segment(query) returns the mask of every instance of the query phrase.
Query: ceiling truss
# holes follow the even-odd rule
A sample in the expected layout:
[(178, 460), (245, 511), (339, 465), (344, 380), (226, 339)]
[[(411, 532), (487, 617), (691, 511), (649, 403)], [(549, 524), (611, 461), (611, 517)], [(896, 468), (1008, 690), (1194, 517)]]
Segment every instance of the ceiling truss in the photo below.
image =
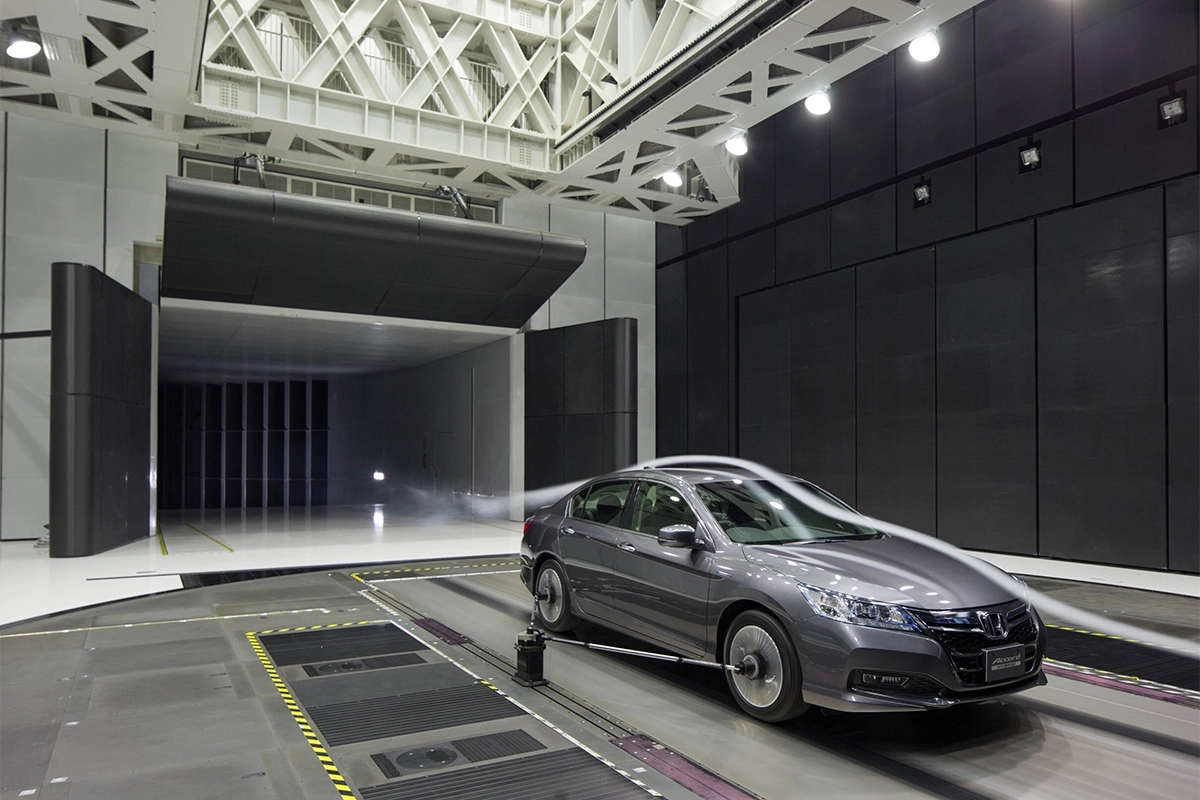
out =
[[(311, 168), (357, 173), (424, 186), (449, 185), (492, 199), (526, 194), (679, 224), (738, 202), (738, 162), (721, 146), (728, 139), (976, 4), (977, 0), (564, 0), (170, 0), (6, 0), (4, 20), (21, 19), (42, 33), (45, 54), (23, 62), (3, 61), (0, 95), (6, 109), (107, 127), (122, 126), (226, 156), (254, 152)], [(682, 170), (685, 185), (671, 190), (659, 178), (668, 169)]]

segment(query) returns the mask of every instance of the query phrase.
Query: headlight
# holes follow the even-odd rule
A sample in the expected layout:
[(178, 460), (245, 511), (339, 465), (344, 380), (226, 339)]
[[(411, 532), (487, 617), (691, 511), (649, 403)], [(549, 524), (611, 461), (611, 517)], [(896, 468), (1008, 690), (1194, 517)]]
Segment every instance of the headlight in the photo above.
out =
[(919, 631), (920, 627), (912, 615), (903, 608), (826, 590), (800, 585), (799, 589), (814, 611), (818, 615), (841, 622), (879, 628)]

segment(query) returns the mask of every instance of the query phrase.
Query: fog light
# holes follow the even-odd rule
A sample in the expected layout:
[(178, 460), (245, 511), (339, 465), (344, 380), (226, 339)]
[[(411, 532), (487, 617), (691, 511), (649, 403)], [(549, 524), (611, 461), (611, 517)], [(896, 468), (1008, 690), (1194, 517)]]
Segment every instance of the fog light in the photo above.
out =
[(891, 675), (865, 672), (861, 674), (861, 680), (864, 685), (871, 685), (892, 688), (904, 688), (911, 680), (909, 676)]

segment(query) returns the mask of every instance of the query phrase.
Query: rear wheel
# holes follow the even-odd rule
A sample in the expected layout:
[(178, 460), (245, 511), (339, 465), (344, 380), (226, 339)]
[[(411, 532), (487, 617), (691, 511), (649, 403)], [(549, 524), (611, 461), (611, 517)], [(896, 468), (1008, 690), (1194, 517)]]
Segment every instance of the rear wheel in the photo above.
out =
[(733, 622), (726, 637), (724, 650), (725, 664), (742, 666), (741, 672), (726, 671), (727, 680), (736, 701), (751, 716), (770, 722), (780, 722), (802, 715), (810, 706), (802, 700), (799, 660), (789, 637), (780, 623), (773, 617), (761, 611), (752, 610), (741, 613)]
[(566, 632), (572, 630), (579, 621), (572, 611), (572, 606), (564, 570), (557, 561), (548, 560), (540, 567), (535, 584), (536, 608), (536, 616), (540, 627), (552, 632)]

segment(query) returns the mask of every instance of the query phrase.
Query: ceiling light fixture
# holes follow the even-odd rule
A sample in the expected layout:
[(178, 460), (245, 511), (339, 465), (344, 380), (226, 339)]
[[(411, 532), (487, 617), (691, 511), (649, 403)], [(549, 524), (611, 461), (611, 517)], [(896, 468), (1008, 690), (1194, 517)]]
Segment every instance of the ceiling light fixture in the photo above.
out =
[(661, 177), (664, 182), (670, 187), (675, 188), (681, 187), (683, 183), (683, 179), (678, 170), (671, 170), (664, 173)]
[(735, 156), (740, 156), (745, 155), (748, 151), (748, 143), (745, 134), (738, 134), (725, 141), (725, 147), (728, 152)]
[(1172, 94), (1158, 99), (1159, 119), (1159, 127), (1164, 128), (1183, 123), (1187, 120), (1186, 96), (1184, 91), (1175, 92), (1172, 88)]
[(811, 113), (818, 115), (823, 115), (828, 113), (831, 109), (831, 102), (829, 94), (826, 90), (820, 90), (806, 97), (804, 101), (805, 108)]
[(16, 24), (10, 32), (6, 48), (6, 54), (10, 57), (16, 59), (25, 59), (34, 57), (42, 51), (42, 46), (38, 40), (24, 29), (20, 24)]
[(1042, 162), (1040, 150), (1041, 148), (1041, 143), (1031, 141), (1020, 147), (1019, 152), (1019, 173), (1024, 174), (1041, 168)]
[(912, 40), (909, 45), (909, 53), (913, 59), (923, 62), (931, 61), (939, 55), (940, 51), (940, 44), (937, 36), (934, 31), (929, 31)]
[(923, 176), (920, 181), (913, 186), (914, 208), (916, 208), (930, 204), (932, 199), (931, 188), (931, 182)]

